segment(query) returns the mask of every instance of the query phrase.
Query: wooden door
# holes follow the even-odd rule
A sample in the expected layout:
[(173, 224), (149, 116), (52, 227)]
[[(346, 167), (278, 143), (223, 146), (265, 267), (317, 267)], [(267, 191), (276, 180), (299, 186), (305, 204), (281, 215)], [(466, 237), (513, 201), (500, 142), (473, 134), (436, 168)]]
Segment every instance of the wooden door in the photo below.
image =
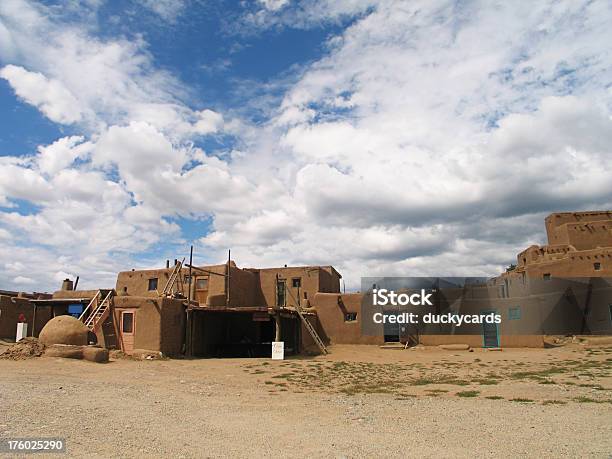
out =
[(209, 285), (209, 276), (197, 276), (195, 282), (195, 298), (201, 306), (206, 305), (208, 295)]
[(121, 326), (120, 328), (123, 347), (123, 351), (127, 354), (131, 354), (134, 349), (135, 318), (135, 311), (122, 311), (121, 316)]

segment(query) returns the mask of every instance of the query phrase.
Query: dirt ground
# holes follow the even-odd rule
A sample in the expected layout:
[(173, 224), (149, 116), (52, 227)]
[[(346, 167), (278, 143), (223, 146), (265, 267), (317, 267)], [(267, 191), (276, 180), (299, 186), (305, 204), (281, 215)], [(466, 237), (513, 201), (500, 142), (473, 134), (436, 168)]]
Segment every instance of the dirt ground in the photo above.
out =
[(107, 457), (369, 457), (560, 457), (610, 457), (612, 450), (612, 347), (572, 345), (550, 349), (505, 349), (501, 351), (450, 351), (433, 348), (409, 350), (384, 350), (374, 346), (333, 346), (330, 356), (290, 358), (282, 362), (263, 359), (158, 360), (154, 361), (115, 360), (103, 365), (78, 360), (38, 357), (20, 361), (0, 360), (0, 437), (64, 437), (70, 456)]

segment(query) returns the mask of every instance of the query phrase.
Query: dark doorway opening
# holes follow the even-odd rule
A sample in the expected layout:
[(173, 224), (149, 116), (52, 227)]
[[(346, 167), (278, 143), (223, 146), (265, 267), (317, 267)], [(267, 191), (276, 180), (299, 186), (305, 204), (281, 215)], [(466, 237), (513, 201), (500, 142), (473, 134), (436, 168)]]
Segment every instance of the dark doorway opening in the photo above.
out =
[[(273, 317), (264, 312), (208, 311), (194, 310), (192, 316), (192, 353), (193, 357), (212, 358), (228, 358), (271, 357), (271, 344), (275, 337), (275, 322)], [(285, 344), (285, 354), (298, 353), (299, 333), (299, 321), (291, 317), (283, 317), (281, 325), (281, 337)]]
[[(391, 323), (389, 319), (391, 315), (392, 316), (396, 317), (400, 314), (397, 312), (384, 312), (384, 323), (383, 327), (384, 333), (384, 341), (388, 343), (400, 342), (401, 329), (399, 323)], [(392, 321), (396, 322), (396, 320)]]

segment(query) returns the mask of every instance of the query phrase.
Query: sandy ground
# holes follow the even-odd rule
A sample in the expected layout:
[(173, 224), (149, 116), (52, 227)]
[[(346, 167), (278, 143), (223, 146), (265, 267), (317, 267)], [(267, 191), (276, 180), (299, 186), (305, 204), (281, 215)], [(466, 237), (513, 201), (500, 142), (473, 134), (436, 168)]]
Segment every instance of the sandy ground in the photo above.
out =
[(587, 348), (575, 345), (552, 349), (507, 349), (501, 352), (422, 350), (383, 350), (373, 346), (333, 346), (331, 355), (274, 361), (267, 359), (183, 360), (140, 361), (116, 360), (104, 365), (75, 360), (40, 357), (22, 361), (0, 360), (0, 437), (66, 437), (69, 455), (76, 457), (411, 457), (609, 457), (612, 453), (612, 347)]

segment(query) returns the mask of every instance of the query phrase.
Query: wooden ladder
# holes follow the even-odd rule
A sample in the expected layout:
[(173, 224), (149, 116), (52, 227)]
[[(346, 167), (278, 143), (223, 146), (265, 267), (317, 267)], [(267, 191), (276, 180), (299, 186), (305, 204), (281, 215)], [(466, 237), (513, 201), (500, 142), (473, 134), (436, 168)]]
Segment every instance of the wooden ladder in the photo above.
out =
[(327, 354), (329, 353), (326, 347), (318, 334), (315, 329), (312, 325), (303, 314), (299, 302), (296, 302), (296, 311), (302, 322), (317, 345), (323, 354)]
[(113, 294), (112, 290), (109, 291), (102, 301), (99, 300), (102, 298), (102, 291), (98, 290), (96, 294), (92, 299), (79, 318), (87, 327), (92, 332), (101, 324), (105, 321), (108, 316), (110, 309), (110, 305)]
[(174, 285), (180, 278), (184, 261), (184, 257), (180, 262), (177, 262), (174, 267), (172, 272), (163, 290), (159, 295), (160, 297), (169, 296), (172, 294), (172, 288)]

